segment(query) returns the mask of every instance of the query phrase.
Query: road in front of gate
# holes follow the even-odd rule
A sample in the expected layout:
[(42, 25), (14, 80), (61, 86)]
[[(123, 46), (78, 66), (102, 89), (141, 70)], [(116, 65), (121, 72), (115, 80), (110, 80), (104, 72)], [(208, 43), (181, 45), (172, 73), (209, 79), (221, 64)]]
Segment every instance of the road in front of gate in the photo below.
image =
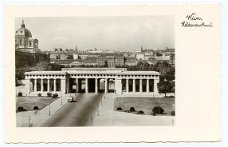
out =
[(98, 107), (103, 96), (103, 94), (99, 93), (101, 94), (80, 94), (77, 99), (77, 102), (69, 102), (62, 107), (61, 109), (51, 116), (45, 121), (41, 124), (41, 127), (61, 127), (80, 126), (91, 126), (91, 120), (95, 114), (97, 109), (97, 105)]

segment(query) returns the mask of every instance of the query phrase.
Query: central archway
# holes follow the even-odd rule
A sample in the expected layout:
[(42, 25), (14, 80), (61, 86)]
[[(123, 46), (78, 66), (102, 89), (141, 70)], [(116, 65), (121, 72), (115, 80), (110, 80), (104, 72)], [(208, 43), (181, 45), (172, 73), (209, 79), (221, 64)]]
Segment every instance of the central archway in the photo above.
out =
[(96, 84), (95, 86), (95, 80), (97, 80), (93, 78), (89, 78), (88, 81), (88, 92), (96, 93), (95, 92), (95, 88)]

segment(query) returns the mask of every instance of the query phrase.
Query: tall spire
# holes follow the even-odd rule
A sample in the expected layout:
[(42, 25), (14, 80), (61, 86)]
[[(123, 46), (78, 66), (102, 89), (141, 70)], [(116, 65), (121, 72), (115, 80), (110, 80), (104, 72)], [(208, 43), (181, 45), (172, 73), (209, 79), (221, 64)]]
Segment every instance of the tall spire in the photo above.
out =
[(143, 47), (141, 45), (141, 53), (143, 51)]
[(76, 53), (78, 53), (78, 49), (76, 44), (76, 50), (75, 48)]
[(22, 20), (22, 22), (21, 27), (24, 28), (25, 28), (24, 20)]

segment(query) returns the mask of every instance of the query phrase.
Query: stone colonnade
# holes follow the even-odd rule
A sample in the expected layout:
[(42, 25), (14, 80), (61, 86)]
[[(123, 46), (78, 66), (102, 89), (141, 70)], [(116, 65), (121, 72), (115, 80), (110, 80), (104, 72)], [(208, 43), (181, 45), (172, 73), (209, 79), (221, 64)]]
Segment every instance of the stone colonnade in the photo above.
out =
[(113, 89), (116, 94), (145, 93), (149, 93), (158, 94), (157, 84), (159, 81), (159, 73), (153, 71), (149, 72), (136, 72), (130, 71), (132, 72), (126, 71), (114, 73), (98, 72), (75, 72), (55, 71), (49, 72), (51, 71), (36, 71), (34, 72), (28, 72), (25, 74), (27, 93), (27, 95), (36, 95), (39, 93), (48, 93), (48, 92), (65, 94), (68, 93), (72, 93), (70, 90), (70, 82), (72, 84), (72, 79), (75, 80), (76, 85), (76, 89), (73, 93), (78, 93), (84, 83), (84, 89), (80, 92), (85, 93), (90, 93), (88, 92), (98, 93), (100, 89), (100, 82), (103, 78), (104, 86), (104, 93), (109, 93), (109, 82), (111, 78), (114, 89)]
[(31, 72), (31, 75), (29, 71), (26, 75), (25, 73), (25, 80), (26, 92), (28, 96), (36, 96), (40, 93), (42, 96), (46, 96), (48, 92), (53, 94), (55, 93), (59, 94), (63, 94), (67, 91), (65, 90), (66, 86), (66, 79), (65, 75), (57, 74), (54, 75), (50, 73), (51, 74), (44, 74), (42, 73), (43, 71), (39, 72), (41, 73), (36, 72), (35, 73)]
[[(56, 92), (61, 91), (61, 79), (56, 79), (40, 78), (31, 78), (33, 79), (29, 79), (31, 80), (27, 82), (29, 82), (29, 88), (31, 93), (31, 91), (36, 92), (46, 92), (44, 91), (49, 92)], [(53, 83), (51, 82), (52, 80), (53, 82)], [(39, 84), (39, 89), (38, 87)]]
[[(134, 78), (132, 79), (122, 79), (121, 84), (122, 84), (121, 86), (125, 93), (131, 93), (142, 92), (140, 93), (144, 92), (148, 93), (153, 92), (158, 93), (157, 84), (160, 81), (157, 79), (148, 79), (150, 78), (146, 79), (143, 78), (139, 79)], [(136, 80), (139, 80), (139, 89), (137, 92), (136, 87)], [(146, 82), (146, 84), (145, 89), (147, 90), (143, 90), (143, 82), (141, 81), (145, 80)], [(123, 87), (123, 80), (126, 80), (125, 86), (125, 90)], [(132, 84), (130, 84), (130, 82), (128, 81), (132, 80)], [(132, 86), (132, 87), (131, 91), (130, 88), (128, 87)], [(151, 84), (150, 85), (150, 80), (152, 80)], [(151, 85), (152, 84), (154, 85)]]

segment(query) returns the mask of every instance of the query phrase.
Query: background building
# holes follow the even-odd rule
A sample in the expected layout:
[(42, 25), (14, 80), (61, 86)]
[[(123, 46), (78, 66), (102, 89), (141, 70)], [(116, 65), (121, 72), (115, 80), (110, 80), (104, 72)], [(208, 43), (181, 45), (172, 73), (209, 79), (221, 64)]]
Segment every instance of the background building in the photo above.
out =
[(22, 21), (21, 28), (17, 29), (15, 33), (15, 60), (16, 68), (29, 67), (33, 66), (40, 62), (50, 62), (50, 57), (49, 53), (45, 52), (41, 52), (40, 48), (39, 50), (38, 39), (36, 39), (32, 38), (32, 34), (31, 31), (26, 28), (23, 19)]
[(113, 67), (124, 66), (125, 64), (125, 59), (122, 54), (116, 53), (104, 53), (100, 54), (97, 58), (97, 65), (100, 67)]
[(38, 43), (39, 45), (38, 39), (36, 39), (32, 38), (32, 34), (31, 31), (26, 28), (23, 19), (22, 21), (21, 28), (17, 29), (15, 33), (15, 49), (18, 51), (31, 53), (35, 53), (40, 51), (39, 48)]

